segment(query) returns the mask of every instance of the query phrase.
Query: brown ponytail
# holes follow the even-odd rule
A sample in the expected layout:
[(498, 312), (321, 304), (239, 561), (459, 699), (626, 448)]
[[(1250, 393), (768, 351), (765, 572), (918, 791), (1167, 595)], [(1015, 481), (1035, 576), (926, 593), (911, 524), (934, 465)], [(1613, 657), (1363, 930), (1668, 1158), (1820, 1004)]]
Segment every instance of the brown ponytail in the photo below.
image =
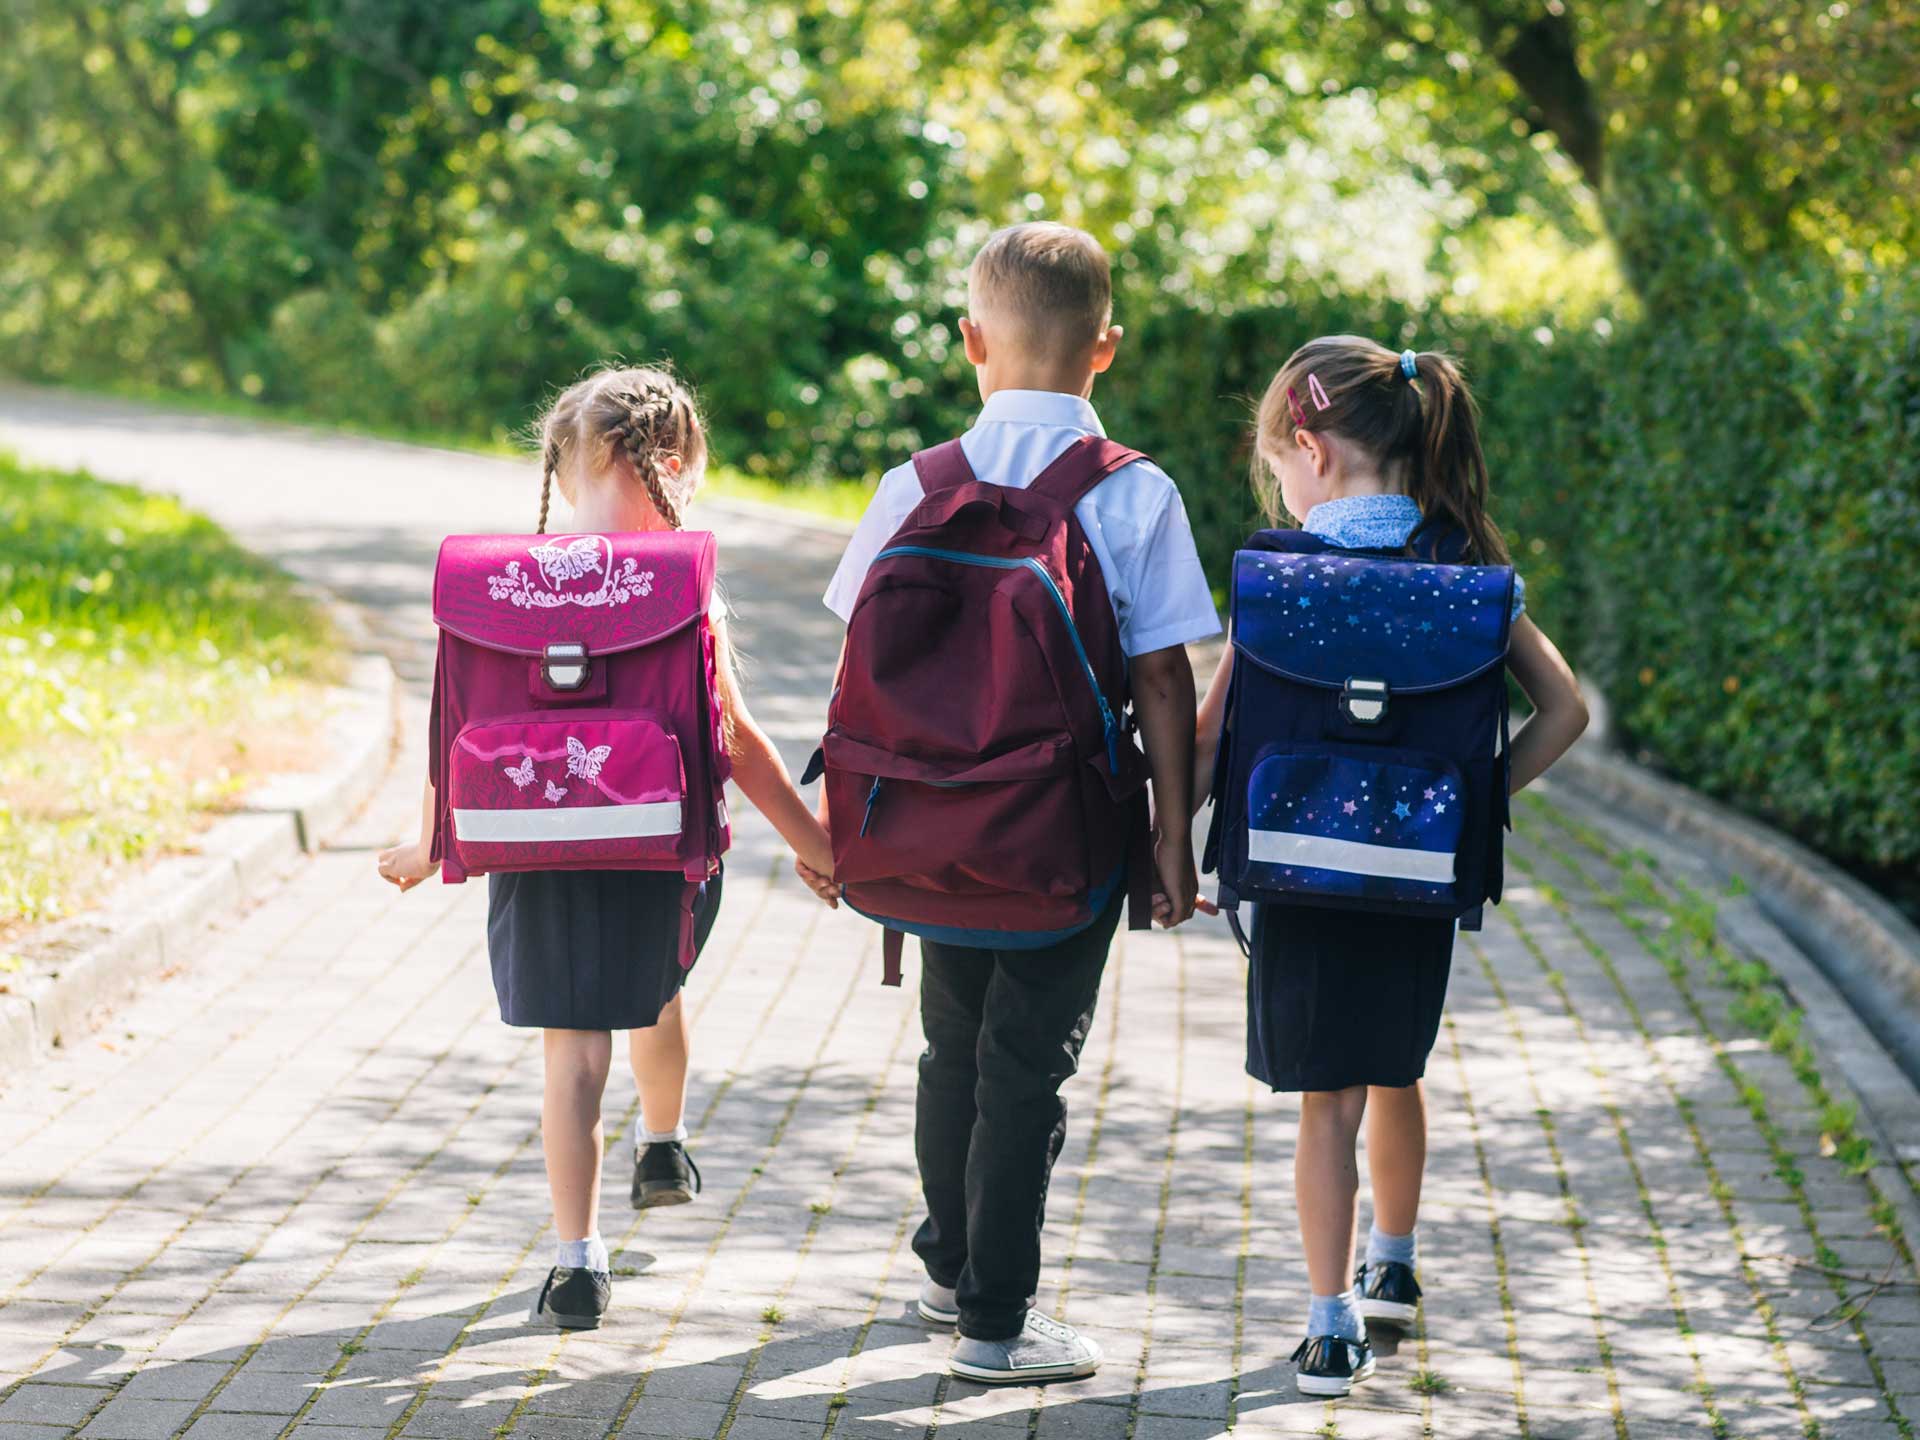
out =
[(1420, 462), (1410, 478), (1409, 491), (1426, 517), (1441, 516), (1455, 524), (1467, 537), (1467, 558), (1479, 564), (1506, 564), (1510, 558), (1503, 538), (1488, 514), (1488, 473), (1478, 434), (1478, 406), (1453, 360), (1442, 352), (1423, 352), (1414, 357), (1422, 399)]
[(1418, 505), (1424, 518), (1449, 521), (1465, 535), (1467, 561), (1482, 564), (1507, 564), (1508, 550), (1488, 511), (1488, 477), (1477, 428), (1478, 408), (1456, 364), (1442, 352), (1412, 354), (1414, 377), (1407, 376), (1402, 355), (1361, 336), (1329, 336), (1310, 341), (1291, 356), (1271, 382), (1256, 411), (1254, 488), (1270, 521), (1278, 522), (1281, 510), (1278, 485), (1267, 459), (1292, 443), (1298, 429), (1342, 436), (1370, 455), (1387, 481), (1399, 484)]

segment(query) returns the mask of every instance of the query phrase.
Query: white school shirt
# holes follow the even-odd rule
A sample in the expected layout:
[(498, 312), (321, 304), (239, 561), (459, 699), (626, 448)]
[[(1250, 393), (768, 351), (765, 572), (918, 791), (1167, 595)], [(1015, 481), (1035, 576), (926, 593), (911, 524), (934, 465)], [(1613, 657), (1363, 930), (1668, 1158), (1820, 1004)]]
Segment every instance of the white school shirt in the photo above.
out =
[[(1145, 460), (1128, 464), (1105, 479), (1077, 503), (1075, 513), (1097, 559), (1116, 614), (1122, 651), (1131, 657), (1217, 635), (1221, 627), (1178, 489), (1158, 466)], [(1081, 397), (1049, 391), (999, 390), (988, 398), (973, 427), (961, 436), (962, 450), (977, 479), (1023, 489), (1077, 438), (1106, 434), (1092, 405)], [(844, 622), (848, 621), (869, 567), (924, 496), (923, 487), (910, 461), (886, 471), (825, 593), (824, 604)]]

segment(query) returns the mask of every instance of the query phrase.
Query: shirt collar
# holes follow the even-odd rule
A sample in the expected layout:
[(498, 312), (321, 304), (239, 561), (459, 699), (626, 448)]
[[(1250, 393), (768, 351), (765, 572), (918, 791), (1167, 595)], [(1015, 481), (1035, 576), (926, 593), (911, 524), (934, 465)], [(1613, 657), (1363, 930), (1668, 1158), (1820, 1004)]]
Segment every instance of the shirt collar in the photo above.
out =
[(1314, 506), (1305, 518), (1303, 528), (1329, 543), (1345, 548), (1392, 548), (1403, 545), (1423, 518), (1418, 505), (1410, 496), (1402, 494), (1365, 494), (1338, 498)]
[(1064, 427), (1104, 437), (1105, 431), (1093, 406), (1085, 398), (1060, 392), (1017, 389), (1002, 389), (994, 392), (985, 402), (975, 424), (1006, 423)]

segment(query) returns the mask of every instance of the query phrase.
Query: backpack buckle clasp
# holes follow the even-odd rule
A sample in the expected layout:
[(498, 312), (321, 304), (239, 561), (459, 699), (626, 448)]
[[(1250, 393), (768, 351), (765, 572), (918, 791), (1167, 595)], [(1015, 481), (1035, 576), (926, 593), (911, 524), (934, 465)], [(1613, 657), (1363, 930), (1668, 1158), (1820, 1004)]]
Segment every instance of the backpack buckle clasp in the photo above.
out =
[(580, 690), (586, 685), (591, 669), (587, 648), (583, 643), (573, 642), (550, 643), (544, 649), (541, 667), (542, 679), (548, 687), (557, 692), (571, 692)]
[(1340, 711), (1349, 722), (1361, 725), (1374, 725), (1384, 719), (1388, 711), (1389, 688), (1387, 682), (1382, 680), (1351, 677), (1346, 680), (1340, 696)]

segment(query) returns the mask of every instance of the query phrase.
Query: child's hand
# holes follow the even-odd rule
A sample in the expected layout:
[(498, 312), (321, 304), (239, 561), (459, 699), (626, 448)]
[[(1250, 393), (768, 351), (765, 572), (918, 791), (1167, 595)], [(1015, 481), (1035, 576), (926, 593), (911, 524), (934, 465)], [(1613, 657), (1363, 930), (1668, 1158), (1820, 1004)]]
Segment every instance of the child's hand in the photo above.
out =
[(1198, 880), (1191, 840), (1185, 829), (1181, 827), (1158, 835), (1155, 842), (1155, 862), (1159, 885), (1153, 908), (1155, 922), (1170, 930), (1190, 918), (1198, 897)]
[[(1169, 922), (1172, 912), (1171, 903), (1165, 894), (1157, 892), (1152, 896), (1151, 915), (1153, 922), (1165, 928), (1170, 928)], [(1202, 896), (1197, 895), (1194, 904), (1194, 911), (1216, 917), (1221, 913), (1218, 905)]]
[(838, 909), (841, 887), (831, 879), (830, 875), (813, 868), (803, 859), (796, 858), (795, 869), (798, 876), (821, 899), (831, 908)]
[(429, 858), (428, 848), (416, 841), (394, 846), (379, 853), (377, 857), (378, 872), (381, 878), (395, 885), (403, 893), (434, 875), (439, 870), (439, 862)]

